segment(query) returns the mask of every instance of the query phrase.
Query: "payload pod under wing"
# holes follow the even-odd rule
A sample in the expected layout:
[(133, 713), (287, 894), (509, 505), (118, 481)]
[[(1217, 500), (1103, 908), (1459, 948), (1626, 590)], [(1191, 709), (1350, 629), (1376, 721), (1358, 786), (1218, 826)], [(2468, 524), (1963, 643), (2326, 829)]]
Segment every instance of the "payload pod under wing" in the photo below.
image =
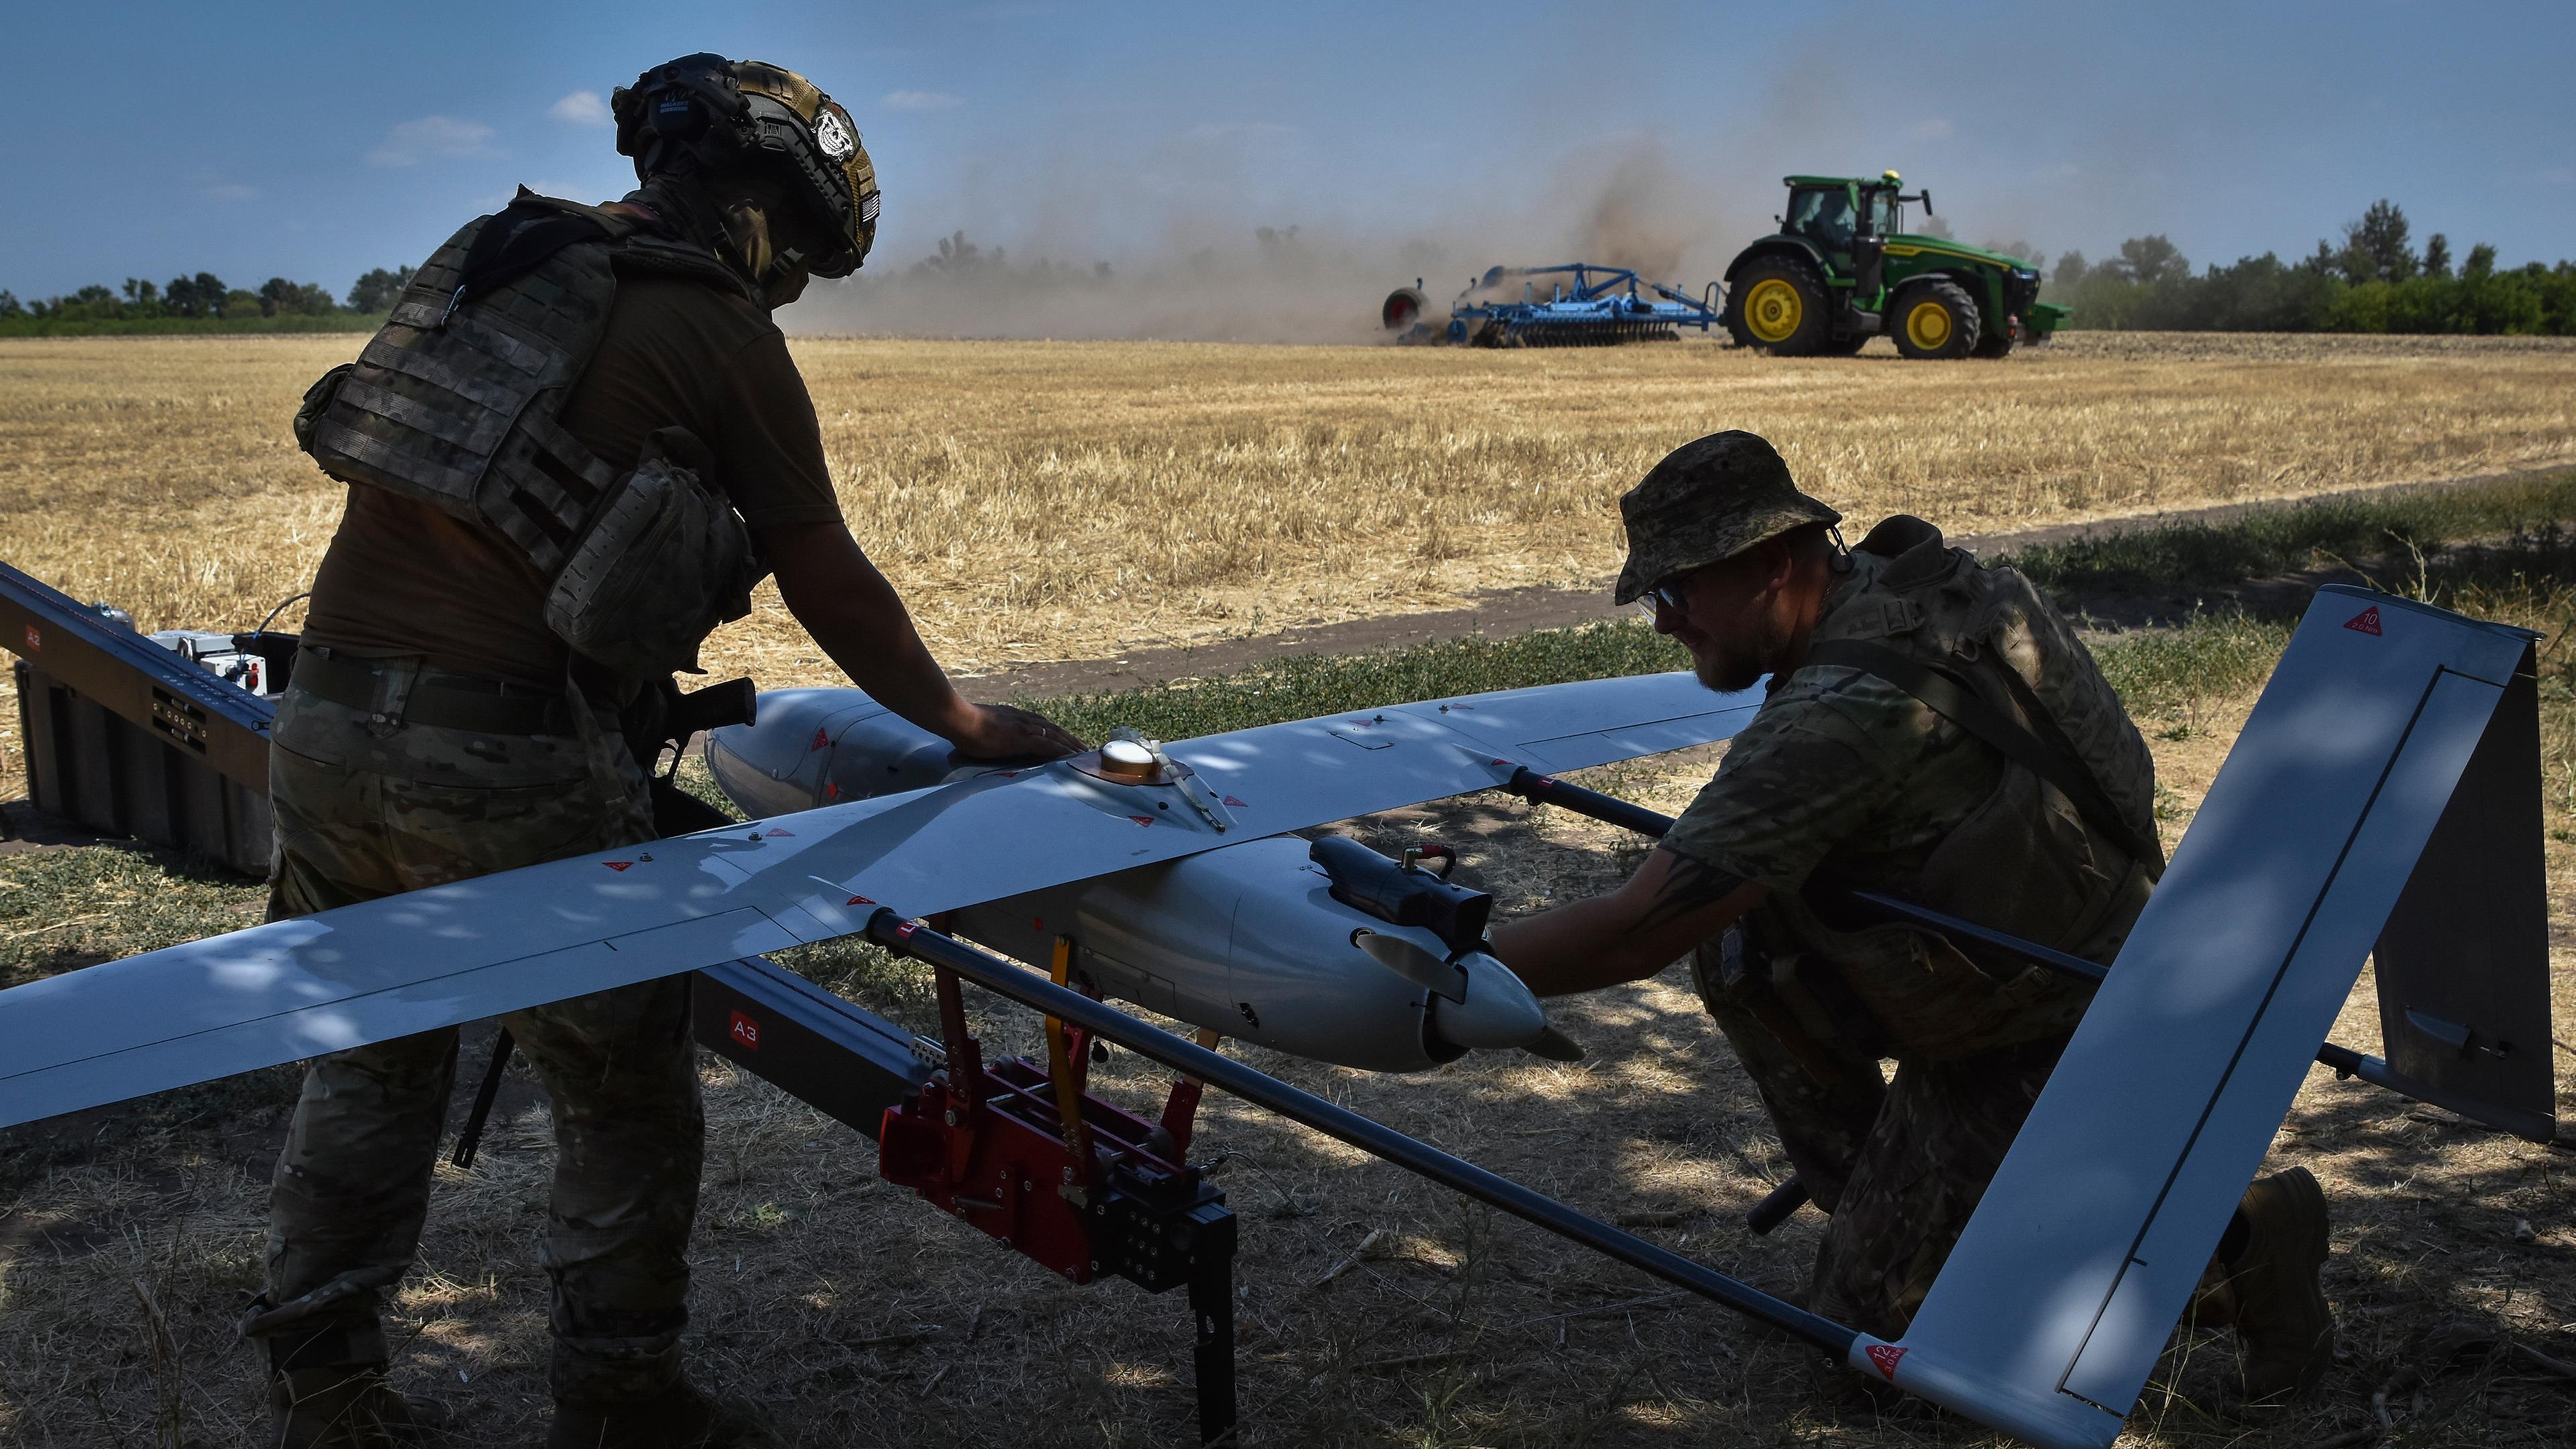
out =
[[(1033, 965), (1045, 966), (1059, 937), (1070, 940), (1075, 984), (1244, 1041), (1363, 1071), (1429, 1070), (1475, 1049), (1523, 1048), (1563, 1057), (1574, 1045), (1551, 1029), (1542, 1005), (1502, 962), (1424, 927), (1393, 924), (1335, 898), (1329, 873), (1300, 837), (1270, 837), (962, 908), (952, 914), (949, 930)], [(945, 740), (905, 721), (854, 687), (764, 691), (755, 722), (710, 731), (705, 754), (719, 787), (746, 813), (773, 816), (932, 785), (991, 769), (958, 760)]]

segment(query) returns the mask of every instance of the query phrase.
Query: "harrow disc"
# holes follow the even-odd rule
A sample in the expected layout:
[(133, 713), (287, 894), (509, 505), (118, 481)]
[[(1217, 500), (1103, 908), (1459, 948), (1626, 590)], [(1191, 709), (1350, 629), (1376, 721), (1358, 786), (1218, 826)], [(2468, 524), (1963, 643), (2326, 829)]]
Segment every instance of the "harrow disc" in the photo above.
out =
[(1678, 341), (1678, 331), (1669, 323), (1658, 321), (1620, 320), (1553, 320), (1522, 323), (1511, 328), (1510, 337), (1514, 345), (1559, 347), (1608, 346), (1641, 341)]

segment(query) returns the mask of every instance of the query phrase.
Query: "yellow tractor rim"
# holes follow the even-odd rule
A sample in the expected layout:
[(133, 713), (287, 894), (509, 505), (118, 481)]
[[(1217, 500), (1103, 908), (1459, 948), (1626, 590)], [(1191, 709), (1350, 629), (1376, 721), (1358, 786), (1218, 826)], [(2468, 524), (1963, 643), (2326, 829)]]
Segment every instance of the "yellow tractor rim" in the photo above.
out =
[(1797, 332), (1803, 319), (1803, 299), (1796, 285), (1777, 277), (1758, 281), (1743, 302), (1743, 309), (1747, 328), (1757, 340), (1766, 343), (1784, 342)]
[(1937, 350), (1950, 340), (1952, 333), (1952, 320), (1948, 309), (1938, 301), (1926, 300), (1915, 305), (1907, 314), (1905, 325), (1909, 340), (1920, 349)]

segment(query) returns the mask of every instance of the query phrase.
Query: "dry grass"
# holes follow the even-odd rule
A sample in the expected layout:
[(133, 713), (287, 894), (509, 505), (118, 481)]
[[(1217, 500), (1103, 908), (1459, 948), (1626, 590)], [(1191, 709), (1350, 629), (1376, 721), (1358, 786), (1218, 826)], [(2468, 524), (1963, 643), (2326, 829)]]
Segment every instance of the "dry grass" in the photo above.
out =
[[(2080, 337), (1993, 367), (1775, 363), (1692, 346), (1582, 354), (1038, 344), (802, 343), (853, 519), (952, 658), (986, 664), (1098, 653), (1156, 637), (1419, 607), (1485, 584), (1596, 582), (1616, 560), (1607, 500), (1677, 437), (1732, 424), (1770, 433), (1823, 493), (1864, 519), (1901, 507), (1966, 530), (2568, 461), (2576, 350), (2554, 345)], [(1959, 1421), (1879, 1407), (1797, 1347), (1233, 1102), (1211, 1098), (1202, 1136), (1243, 1219), (1243, 1402), (1259, 1445), (1985, 1444)], [(1063, 1285), (875, 1180), (871, 1144), (716, 1063), (692, 1353), (700, 1377), (765, 1403), (802, 1444), (1186, 1443), (1188, 1331), (1179, 1299)], [(2576, 1219), (2562, 1159), (2316, 1073), (2274, 1151), (2328, 1180), (2338, 1220), (2330, 1277), (2348, 1352), (2319, 1403), (2252, 1419), (2219, 1410), (2226, 1339), (2188, 1340), (2139, 1410), (2134, 1444), (2360, 1445), (2386, 1412), (2404, 1444), (2565, 1443), (2576, 1431), (2567, 1385), (2506, 1354), (2467, 1353), (2437, 1370), (2419, 1340), (2458, 1317), (2576, 1359)], [(246, 1443), (258, 1421), (257, 1362), (228, 1329), (259, 1276), (267, 1168), (283, 1129), (281, 1072), (193, 1102), (199, 1123), (144, 1116), (123, 1139), (0, 1171), (0, 1444)], [(0, 344), (0, 558), (158, 624), (246, 623), (309, 575), (338, 503), (282, 438), (295, 393), (347, 343), (268, 340)], [(1578, 1066), (1478, 1057), (1420, 1077), (1372, 1077), (1251, 1051), (1253, 1063), (1774, 1290), (1796, 1287), (1814, 1250), (1813, 1213), (1758, 1241), (1734, 1219), (1786, 1170), (1748, 1085), (1678, 973), (1568, 1005), (1564, 1022), (1595, 1054)], [(402, 1379), (464, 1409), (472, 1443), (528, 1442), (543, 1408), (544, 1279), (533, 1263), (551, 1152), (540, 1111), (506, 1122), (472, 1174), (442, 1168), (422, 1266), (396, 1302)], [(1562, 814), (1477, 799), (1367, 824), (1456, 838), (1509, 912), (1589, 892), (1624, 871), (1635, 842)], [(2241, 718), (2244, 694), (2193, 670), (2151, 723), (2178, 834)], [(1674, 810), (1708, 773), (1707, 751), (1605, 770), (1593, 783)], [(819, 674), (774, 609), (725, 641), (772, 685)], [(65, 922), (98, 909), (54, 856), (0, 858), (0, 889), (55, 889)], [(2576, 786), (2550, 793), (2554, 914), (2576, 905)], [(188, 880), (183, 935), (236, 919), (255, 887)], [(166, 879), (150, 864), (94, 870), (88, 893), (111, 906)], [(2576, 779), (2576, 710), (2552, 696), (2553, 787)], [(911, 977), (862, 974), (871, 1005), (920, 1018)], [(121, 951), (158, 943), (97, 938), (123, 915), (66, 929), (58, 949)], [(2576, 957), (2560, 939), (2552, 957), (2559, 1019), (2576, 1019)], [(1100, 1079), (1138, 1103), (1159, 1079), (1122, 1054)], [(2376, 1023), (2363, 991), (2335, 1036), (2370, 1050)], [(1025, 1047), (1026, 1024), (992, 1008), (993, 1036)], [(2563, 628), (2565, 598), (2528, 611)]]
[[(1111, 655), (1134, 644), (1429, 607), (1482, 588), (1521, 584), (1597, 586), (1617, 565), (1616, 495), (1677, 441), (1724, 426), (1750, 427), (1777, 441), (1809, 488), (1861, 520), (1915, 510), (1961, 533), (2366, 484), (2491, 473), (2576, 459), (2576, 346), (2516, 340), (2139, 338), (2075, 336), (1995, 365), (1917, 366), (1883, 355), (1792, 363), (1701, 345), (1503, 352), (1432, 349), (805, 340), (798, 343), (852, 527), (904, 590), (940, 652), (958, 668)], [(337, 491), (292, 448), (286, 424), (305, 383), (357, 345), (349, 338), (0, 341), (0, 557), (83, 597), (114, 598), (151, 626), (244, 627), (307, 581), (336, 520)], [(773, 601), (718, 639), (718, 665), (755, 667), (770, 684), (814, 677), (821, 666)]]
[[(1851, 360), (1782, 361), (1700, 344), (1530, 351), (1155, 344), (798, 340), (846, 512), (952, 670), (977, 673), (1033, 661), (1112, 657), (1132, 647), (1441, 607), (1487, 587), (1600, 587), (1620, 558), (1614, 498), (1675, 443), (1721, 427), (1748, 427), (1776, 441), (1808, 487), (1861, 522), (1912, 510), (1962, 534), (2381, 483), (2496, 473), (2576, 460), (2576, 343), (2554, 340), (2075, 335), (1996, 364), (1912, 366), (1877, 348)], [(336, 525), (341, 493), (293, 447), (287, 423), (309, 380), (360, 346), (354, 337), (0, 339), (0, 558), (82, 598), (116, 601), (147, 627), (247, 627), (306, 585)], [(775, 685), (841, 681), (765, 588), (753, 615), (716, 636), (707, 663)], [(0, 793), (11, 790), (15, 709), (0, 698)]]

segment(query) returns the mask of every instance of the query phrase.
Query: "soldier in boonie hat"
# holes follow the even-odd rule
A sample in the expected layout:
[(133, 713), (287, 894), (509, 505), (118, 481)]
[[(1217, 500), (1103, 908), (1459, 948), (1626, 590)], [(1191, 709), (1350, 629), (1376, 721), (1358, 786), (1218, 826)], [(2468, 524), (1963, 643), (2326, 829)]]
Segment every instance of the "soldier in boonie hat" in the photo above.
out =
[[(2089, 1001), (2089, 985), (1855, 909), (1849, 891), (1873, 891), (2108, 964), (2162, 872), (2152, 757), (2071, 622), (2009, 565), (1984, 566), (1917, 517), (1885, 518), (1848, 551), (1835, 546), (1836, 511), (1798, 489), (1778, 452), (1755, 434), (1728, 430), (1678, 447), (1620, 499), (1629, 552), (1615, 597), (1652, 603), (1656, 629), (1689, 649), (1701, 683), (1756, 705), (1709, 783), (1622, 886), (1496, 927), (1492, 950), (1541, 997), (1649, 978), (1688, 953), (1703, 1002), (1758, 1091), (1803, 1192), (1828, 1212), (1809, 1289), (1808, 1310), (1884, 1339), (1901, 1338)], [(2325, 1201), (2313, 1178), (2297, 1167), (2250, 1188), (2205, 1281), (2200, 1321), (2233, 1323), (2249, 1399), (2312, 1388), (2333, 1361), (2333, 1323), (2317, 1279), (2330, 1234)]]
[(1671, 452), (1619, 500), (1630, 554), (1617, 582), (1615, 601), (1624, 606), (1695, 568), (1732, 557), (1764, 541), (1808, 524), (1837, 525), (1840, 513), (1797, 489), (1785, 462), (1766, 440), (1750, 432), (1732, 430), (1704, 436)]

